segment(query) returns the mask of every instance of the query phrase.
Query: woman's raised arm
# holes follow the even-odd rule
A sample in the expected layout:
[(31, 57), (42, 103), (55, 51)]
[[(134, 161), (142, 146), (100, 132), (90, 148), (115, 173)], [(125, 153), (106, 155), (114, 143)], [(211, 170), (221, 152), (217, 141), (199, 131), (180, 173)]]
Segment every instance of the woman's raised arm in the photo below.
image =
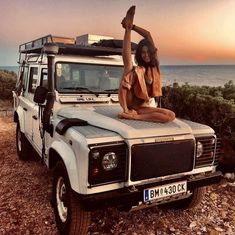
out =
[(132, 29), (134, 31), (139, 34), (143, 37), (149, 40), (156, 49), (156, 47), (154, 43), (153, 39), (150, 32), (147, 30), (138, 26), (133, 24)]

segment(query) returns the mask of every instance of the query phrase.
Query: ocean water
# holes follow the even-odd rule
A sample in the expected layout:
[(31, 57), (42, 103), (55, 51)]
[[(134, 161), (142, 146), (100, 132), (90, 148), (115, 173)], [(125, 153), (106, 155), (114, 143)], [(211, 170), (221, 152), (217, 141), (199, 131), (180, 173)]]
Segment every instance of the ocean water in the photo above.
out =
[(235, 85), (235, 65), (181, 65), (179, 66), (161, 66), (161, 76), (163, 84), (164, 85), (170, 85), (175, 82), (176, 82), (181, 85), (187, 83), (190, 85), (207, 86), (224, 86), (224, 84), (231, 80)]
[(4, 70), (16, 72), (14, 73), (18, 74), (18, 66), (0, 66), (0, 70)]
[[(231, 80), (235, 83), (235, 65), (162, 65), (161, 68), (161, 76), (163, 85), (172, 85), (175, 81), (180, 85), (187, 83), (190, 85), (207, 86), (224, 86), (224, 84)], [(18, 66), (0, 66), (0, 69), (3, 69), (16, 72), (17, 74)]]

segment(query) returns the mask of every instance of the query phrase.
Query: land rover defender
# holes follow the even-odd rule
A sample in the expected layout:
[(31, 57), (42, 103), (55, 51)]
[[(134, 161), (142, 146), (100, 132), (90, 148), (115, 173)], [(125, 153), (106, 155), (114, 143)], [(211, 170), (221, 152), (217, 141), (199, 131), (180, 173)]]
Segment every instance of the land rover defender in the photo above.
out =
[(206, 186), (218, 182), (222, 174), (216, 170), (220, 148), (218, 139), (213, 129), (208, 126), (186, 120), (176, 118), (173, 122), (165, 123), (159, 123), (122, 119), (118, 119), (118, 113), (122, 111), (118, 101), (118, 89), (123, 70), (122, 54), (120, 41), (93, 35), (84, 35), (75, 39), (48, 35), (19, 46), (19, 71), (16, 89), (13, 93), (14, 99), (14, 120), (17, 124), (16, 131), (16, 138), (17, 154), (21, 160), (27, 160), (32, 154), (31, 147), (35, 150), (49, 169), (53, 169), (53, 204), (57, 226), (61, 234), (86, 234), (92, 210), (113, 206), (128, 210), (144, 206), (153, 206), (165, 203), (184, 208), (196, 205), (200, 200)]

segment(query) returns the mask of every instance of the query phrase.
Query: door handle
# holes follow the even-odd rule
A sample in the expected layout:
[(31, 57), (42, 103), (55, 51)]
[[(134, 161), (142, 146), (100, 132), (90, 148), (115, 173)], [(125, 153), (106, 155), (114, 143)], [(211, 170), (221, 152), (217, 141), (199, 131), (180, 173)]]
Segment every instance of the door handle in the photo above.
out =
[(31, 117), (35, 120), (37, 120), (39, 118), (35, 115), (34, 115)]
[(24, 107), (23, 108), (24, 111), (28, 111), (28, 109)]

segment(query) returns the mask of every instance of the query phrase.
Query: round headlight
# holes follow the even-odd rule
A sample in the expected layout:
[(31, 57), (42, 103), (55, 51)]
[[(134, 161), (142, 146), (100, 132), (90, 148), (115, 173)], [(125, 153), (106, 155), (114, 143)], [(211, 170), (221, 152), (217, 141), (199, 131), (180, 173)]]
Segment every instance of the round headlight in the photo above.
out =
[(196, 157), (199, 158), (203, 153), (203, 147), (202, 143), (198, 141), (197, 146), (197, 150)]
[(118, 159), (117, 155), (113, 152), (108, 152), (110, 153), (106, 153), (103, 158), (102, 161), (102, 163), (103, 169), (107, 171), (112, 170), (116, 168), (118, 164)]

